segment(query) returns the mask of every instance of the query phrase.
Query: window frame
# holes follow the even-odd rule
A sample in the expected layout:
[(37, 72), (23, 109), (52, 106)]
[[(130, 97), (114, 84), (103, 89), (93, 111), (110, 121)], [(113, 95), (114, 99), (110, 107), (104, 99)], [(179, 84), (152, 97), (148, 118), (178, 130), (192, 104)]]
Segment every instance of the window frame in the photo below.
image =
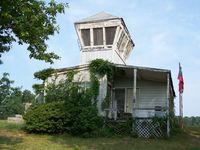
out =
[[(109, 27), (105, 27), (105, 45), (110, 46), (114, 44), (115, 36), (116, 36), (117, 26), (107, 26)], [(107, 41), (107, 34), (106, 29), (108, 29), (109, 28), (114, 28), (115, 29), (114, 32), (113, 40), (111, 44), (108, 44)]]
[[(91, 32), (90, 28), (85, 28), (85, 29), (81, 29), (81, 37), (83, 44), (84, 47), (91, 47)], [(88, 33), (89, 37), (89, 45), (86, 45), (85, 42), (84, 38), (83, 33), (84, 30), (87, 31), (85, 30), (89, 30), (89, 35)], [(86, 34), (86, 36), (87, 36), (87, 35)]]

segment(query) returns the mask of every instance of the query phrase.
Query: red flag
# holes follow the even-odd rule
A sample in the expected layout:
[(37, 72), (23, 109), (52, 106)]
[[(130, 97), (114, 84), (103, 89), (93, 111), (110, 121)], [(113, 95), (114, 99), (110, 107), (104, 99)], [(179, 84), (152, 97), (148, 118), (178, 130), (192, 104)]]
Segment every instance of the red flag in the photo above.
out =
[(182, 95), (184, 88), (184, 82), (182, 72), (182, 68), (179, 62), (179, 72), (178, 76), (179, 84), (179, 91)]

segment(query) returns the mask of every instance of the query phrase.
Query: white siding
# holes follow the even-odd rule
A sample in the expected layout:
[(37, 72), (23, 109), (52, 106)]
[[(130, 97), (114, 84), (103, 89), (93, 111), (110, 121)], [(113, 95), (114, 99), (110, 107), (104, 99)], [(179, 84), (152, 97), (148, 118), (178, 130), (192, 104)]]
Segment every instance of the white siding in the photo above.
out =
[(120, 57), (123, 57), (119, 55), (117, 51), (114, 50), (113, 52), (112, 61), (113, 63), (120, 64), (126, 64), (125, 60), (124, 60)]
[(167, 97), (167, 90), (166, 83), (160, 82), (146, 81), (142, 80), (144, 81), (138, 81), (137, 86), (139, 89), (139, 101), (138, 99), (139, 104), (138, 106), (143, 108), (154, 108), (155, 106), (159, 106), (166, 107)]
[[(137, 91), (136, 101), (134, 105), (134, 112), (133, 112), (135, 117), (151, 117), (155, 116), (155, 109), (154, 111), (155, 106), (167, 107), (167, 83), (163, 82), (150, 81), (144, 80), (138, 80), (137, 83)], [(131, 78), (126, 78), (120, 77), (122, 78), (116, 78), (114, 84), (114, 88), (123, 88), (127, 89), (126, 92), (129, 88), (133, 88), (133, 79)], [(131, 95), (127, 96), (125, 101), (128, 102), (131, 100), (130, 96)], [(129, 105), (131, 104), (129, 103), (128, 103)]]
[(107, 92), (107, 78), (105, 75), (103, 78), (99, 78), (99, 84), (100, 82), (99, 90), (99, 94), (97, 98), (97, 106), (99, 114), (99, 115), (103, 115), (102, 108), (102, 103), (106, 96)]
[[(74, 75), (74, 82), (89, 82), (90, 80), (90, 75), (88, 70), (78, 70), (77, 68), (78, 73)], [(65, 72), (59, 73), (55, 75), (51, 76), (47, 78), (46, 82), (47, 86), (49, 83), (53, 83), (57, 84), (61, 81), (66, 79), (67, 75), (67, 71)]]
[(84, 64), (88, 64), (89, 62), (98, 58), (98, 59), (102, 59), (107, 60), (111, 62), (112, 62), (112, 49), (108, 50), (101, 49), (103, 50), (95, 50), (81, 51), (81, 62), (79, 63)]
[[(137, 90), (139, 90), (139, 99), (137, 99), (137, 105), (135, 106), (142, 108), (154, 108), (155, 106), (159, 106), (166, 107), (167, 95), (167, 84), (163, 82), (150, 81), (144, 80), (138, 80), (137, 83)], [(123, 77), (115, 79), (114, 86), (116, 88), (133, 88), (133, 79), (131, 78), (124, 78)]]

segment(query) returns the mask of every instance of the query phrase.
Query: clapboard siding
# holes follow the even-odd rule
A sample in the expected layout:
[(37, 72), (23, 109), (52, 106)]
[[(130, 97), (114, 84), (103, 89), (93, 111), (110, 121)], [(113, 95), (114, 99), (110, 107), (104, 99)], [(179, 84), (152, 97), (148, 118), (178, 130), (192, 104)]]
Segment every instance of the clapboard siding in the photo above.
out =
[(90, 50), (86, 51), (85, 49), (85, 51), (81, 51), (81, 64), (87, 64), (91, 62), (93, 60), (98, 59), (102, 59), (107, 60), (111, 62), (113, 62), (112, 59), (113, 56), (112, 49), (108, 50), (102, 49), (98, 50)]
[(167, 90), (166, 83), (160, 82), (141, 80), (143, 81), (138, 81), (137, 86), (139, 89), (139, 98), (138, 100), (139, 104), (138, 106), (142, 108), (144, 107), (150, 108), (154, 108), (156, 106), (161, 106), (165, 107), (166, 106), (167, 96)]
[[(137, 83), (137, 90), (139, 90), (139, 96), (137, 97), (136, 106), (136, 107), (143, 108), (154, 108), (155, 106), (159, 106), (166, 107), (167, 95), (167, 84), (163, 82), (150, 81), (146, 80), (138, 80)], [(133, 88), (133, 78), (115, 78), (114, 84), (114, 88)]]

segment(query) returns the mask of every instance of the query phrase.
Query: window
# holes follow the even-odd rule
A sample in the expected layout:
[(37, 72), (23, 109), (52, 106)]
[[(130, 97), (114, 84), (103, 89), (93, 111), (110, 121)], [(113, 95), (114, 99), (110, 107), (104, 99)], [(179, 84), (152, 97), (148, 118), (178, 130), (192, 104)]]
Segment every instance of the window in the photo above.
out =
[(124, 51), (126, 43), (127, 43), (128, 39), (126, 35), (124, 33), (124, 35), (121, 41), (120, 40), (121, 43), (120, 44), (119, 51), (122, 52)]
[(132, 44), (130, 40), (127, 45), (126, 50), (124, 54), (124, 58), (126, 59), (131, 51), (132, 49)]
[(94, 28), (93, 31), (94, 45), (103, 45), (103, 28)]
[(90, 29), (82, 29), (81, 32), (81, 36), (85, 47), (86, 46), (90, 46)]
[(117, 44), (118, 48), (119, 48), (125, 35), (124, 32), (122, 32), (119, 39)]
[(116, 27), (107, 27), (105, 28), (106, 38), (106, 45), (112, 45), (114, 40), (116, 29)]

